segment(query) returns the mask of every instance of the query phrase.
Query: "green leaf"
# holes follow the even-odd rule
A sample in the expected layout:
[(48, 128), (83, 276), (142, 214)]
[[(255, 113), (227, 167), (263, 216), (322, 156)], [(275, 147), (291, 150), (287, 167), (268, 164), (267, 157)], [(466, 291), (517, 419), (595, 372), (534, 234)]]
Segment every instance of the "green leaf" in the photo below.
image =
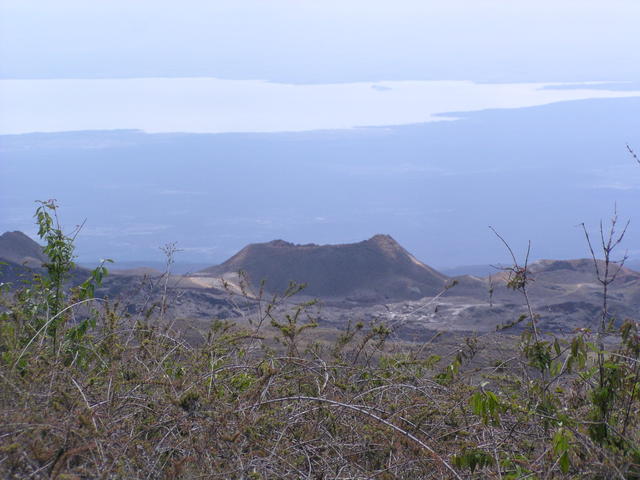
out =
[(569, 457), (567, 452), (565, 452), (560, 456), (559, 463), (562, 472), (566, 474), (569, 471), (570, 465)]

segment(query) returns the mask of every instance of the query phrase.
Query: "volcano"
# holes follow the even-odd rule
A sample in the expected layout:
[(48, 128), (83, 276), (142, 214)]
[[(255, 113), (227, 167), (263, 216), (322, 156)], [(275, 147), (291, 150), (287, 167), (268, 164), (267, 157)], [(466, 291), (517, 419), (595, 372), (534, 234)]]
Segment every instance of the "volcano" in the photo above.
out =
[(220, 265), (205, 269), (199, 273), (208, 276), (223, 276), (243, 271), (254, 288), (264, 281), (264, 288), (271, 293), (284, 292), (291, 282), (306, 284), (304, 294), (316, 297), (351, 297), (376, 301), (419, 298), (435, 295), (443, 289), (448, 277), (416, 259), (390, 236), (379, 234), (367, 240), (352, 244), (324, 245), (309, 244), (299, 245), (281, 240), (248, 245), (235, 255)]

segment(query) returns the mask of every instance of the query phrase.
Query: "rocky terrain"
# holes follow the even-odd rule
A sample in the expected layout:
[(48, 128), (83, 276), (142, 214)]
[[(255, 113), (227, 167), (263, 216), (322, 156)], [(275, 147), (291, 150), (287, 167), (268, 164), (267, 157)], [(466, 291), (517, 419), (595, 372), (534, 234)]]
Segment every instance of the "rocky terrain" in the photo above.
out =
[[(149, 269), (115, 272), (107, 278), (99, 293), (121, 303), (121, 307), (131, 315), (163, 310), (166, 316), (197, 324), (216, 318), (240, 319), (288, 288), (290, 282), (306, 283), (304, 291), (282, 302), (281, 309), (312, 298), (319, 299), (318, 319), (321, 326), (343, 328), (349, 321), (382, 322), (395, 326), (405, 336), (422, 337), (434, 331), (465, 332), (488, 332), (503, 324), (513, 322), (527, 311), (522, 294), (505, 287), (510, 272), (498, 270), (488, 277), (462, 276), (448, 277), (416, 259), (388, 235), (377, 235), (362, 242), (340, 245), (297, 245), (280, 240), (247, 246), (224, 263), (187, 275), (173, 275)], [(534, 313), (538, 314), (541, 328), (555, 332), (569, 332), (578, 328), (594, 326), (599, 321), (602, 304), (602, 288), (597, 279), (593, 261), (589, 259), (572, 260), (541, 260), (528, 265), (529, 282), (528, 291)], [(39, 244), (20, 232), (9, 232), (0, 236), (1, 282), (14, 282), (21, 276), (40, 271), (46, 259)], [(623, 267), (609, 292), (610, 314), (619, 320), (635, 316), (640, 306), (640, 273)], [(77, 268), (73, 279), (87, 278), (88, 270)]]

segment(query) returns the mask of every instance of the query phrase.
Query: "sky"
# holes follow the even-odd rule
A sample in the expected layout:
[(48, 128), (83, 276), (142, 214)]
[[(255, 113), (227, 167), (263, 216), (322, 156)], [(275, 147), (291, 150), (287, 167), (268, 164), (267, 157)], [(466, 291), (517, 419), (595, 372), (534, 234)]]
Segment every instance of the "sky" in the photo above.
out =
[[(84, 261), (106, 256), (130, 260), (158, 259), (160, 245), (176, 239), (186, 261), (219, 263), (248, 243), (278, 238), (303, 243), (336, 243), (362, 240), (376, 233), (389, 233), (425, 262), (439, 266), (507, 261), (486, 226), (491, 223), (520, 245), (534, 240), (534, 257), (568, 258), (586, 255), (575, 226), (584, 220), (594, 225), (609, 214), (615, 201), (624, 213), (633, 212), (640, 200), (639, 173), (624, 148), (640, 144), (640, 56), (638, 24), (640, 1), (599, 1), (397, 0), (268, 0), (201, 1), (95, 0), (0, 0), (0, 230), (32, 229), (31, 213), (35, 199), (58, 198), (72, 225), (89, 219), (78, 251)], [(640, 238), (632, 225), (627, 238), (630, 255), (640, 256)]]
[(268, 80), (280, 82), (319, 83), (392, 80), (465, 80), (498, 82), (539, 81), (637, 80), (640, 76), (640, 50), (637, 45), (640, 3), (634, 0), (520, 0), (450, 0), (446, 2), (426, 0), (233, 0), (187, 0), (179, 2), (163, 0), (58, 0), (3, 0), (0, 4), (0, 76), (7, 78), (47, 78), (180, 77), (207, 76), (219, 78)]

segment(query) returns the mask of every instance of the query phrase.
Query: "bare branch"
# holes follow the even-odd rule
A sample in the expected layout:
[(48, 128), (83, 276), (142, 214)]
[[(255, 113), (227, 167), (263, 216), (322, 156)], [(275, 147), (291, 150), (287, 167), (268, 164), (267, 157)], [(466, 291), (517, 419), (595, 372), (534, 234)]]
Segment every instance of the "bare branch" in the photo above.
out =
[(273, 399), (261, 402), (256, 406), (260, 406), (272, 403), (276, 403), (296, 401), (315, 401), (325, 403), (355, 411), (371, 418), (391, 428), (402, 435), (411, 440), (426, 450), (453, 474), (456, 479), (462, 480), (453, 467), (435, 452), (432, 448), (409, 432), (386, 420), (372, 413), (362, 406), (344, 403), (320, 397), (298, 396), (292, 396)]

